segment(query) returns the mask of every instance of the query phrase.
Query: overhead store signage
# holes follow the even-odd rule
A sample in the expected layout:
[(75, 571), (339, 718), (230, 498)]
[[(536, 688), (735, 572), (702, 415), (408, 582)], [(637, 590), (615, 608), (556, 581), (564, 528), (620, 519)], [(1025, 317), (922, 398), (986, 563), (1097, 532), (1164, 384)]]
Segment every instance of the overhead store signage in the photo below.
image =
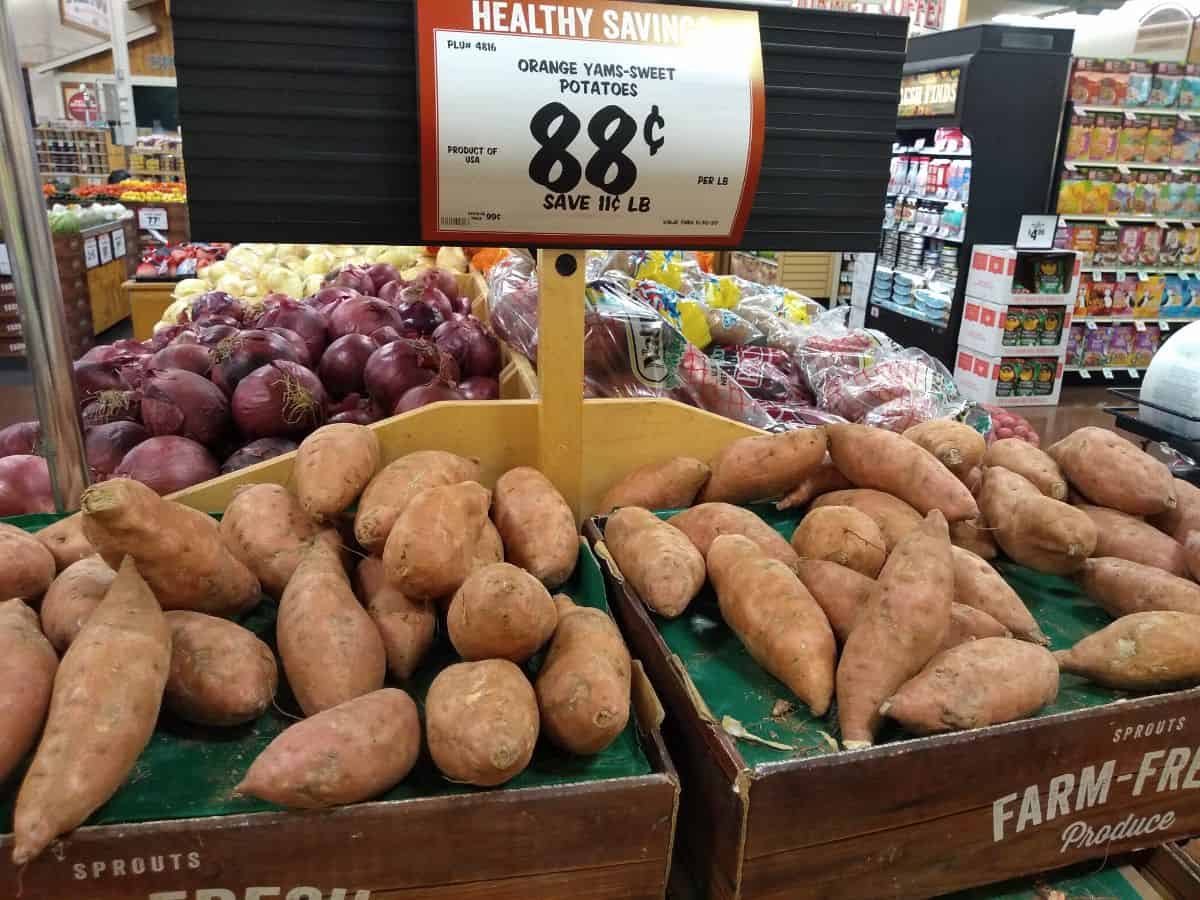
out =
[(429, 242), (563, 244), (648, 243), (660, 246), (736, 245), (750, 212), (761, 163), (765, 108), (757, 12), (616, 2), (523, 3), (482, 0), (418, 0), (423, 234)]
[(895, 15), (907, 17), (917, 31), (939, 31), (944, 28), (946, 5), (944, 0), (792, 0), (792, 6), (804, 9), (817, 9), (874, 14)]
[(898, 116), (902, 118), (945, 116), (954, 115), (957, 107), (961, 68), (949, 69), (903, 76), (901, 82), (901, 96)]

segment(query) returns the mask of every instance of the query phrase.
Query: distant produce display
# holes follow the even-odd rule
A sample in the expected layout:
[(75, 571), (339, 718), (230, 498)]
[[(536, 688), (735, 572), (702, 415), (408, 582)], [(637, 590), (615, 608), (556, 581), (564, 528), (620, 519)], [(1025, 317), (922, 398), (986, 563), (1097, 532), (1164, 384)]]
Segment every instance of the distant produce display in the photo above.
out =
[(194, 277), (201, 273), (210, 265), (224, 259), (232, 245), (225, 243), (205, 243), (184, 242), (177, 244), (158, 247), (145, 251), (135, 271), (135, 280), (155, 280), (165, 278), (177, 278)]

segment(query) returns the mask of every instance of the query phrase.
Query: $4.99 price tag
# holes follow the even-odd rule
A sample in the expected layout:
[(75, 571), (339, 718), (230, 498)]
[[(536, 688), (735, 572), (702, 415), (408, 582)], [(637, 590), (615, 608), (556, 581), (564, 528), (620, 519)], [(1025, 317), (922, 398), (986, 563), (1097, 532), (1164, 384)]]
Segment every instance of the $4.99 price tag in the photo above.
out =
[(422, 235), (430, 244), (482, 242), (604, 246), (605, 242), (662, 246), (735, 245), (742, 234), (758, 180), (765, 110), (758, 18), (755, 12), (591, 0), (550, 4), (477, 0), (418, 0), (421, 94)]

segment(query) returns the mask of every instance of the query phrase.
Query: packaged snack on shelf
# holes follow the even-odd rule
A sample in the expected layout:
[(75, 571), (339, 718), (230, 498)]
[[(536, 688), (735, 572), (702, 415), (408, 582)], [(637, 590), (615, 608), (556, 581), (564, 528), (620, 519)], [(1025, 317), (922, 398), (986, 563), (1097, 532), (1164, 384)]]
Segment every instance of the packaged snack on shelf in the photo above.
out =
[(1158, 62), (1154, 64), (1153, 78), (1149, 105), (1159, 107), (1175, 107), (1178, 103), (1182, 84), (1183, 67), (1180, 63)]
[(1069, 226), (1070, 230), (1065, 249), (1075, 250), (1080, 253), (1081, 265), (1090, 266), (1096, 252), (1099, 233), (1099, 227), (1093, 224), (1080, 224)]
[(1146, 61), (1133, 59), (1130, 63), (1130, 71), (1127, 91), (1123, 105), (1127, 107), (1140, 107), (1149, 105), (1153, 83), (1153, 63)]
[(1093, 265), (1098, 266), (1111, 266), (1116, 264), (1119, 258), (1121, 244), (1119, 227), (1105, 225), (1098, 228), (1096, 252), (1094, 256)]
[(1184, 71), (1180, 82), (1179, 105), (1180, 109), (1200, 109), (1200, 64), (1194, 63), (1187, 63), (1184, 67)]
[(1162, 300), (1159, 310), (1159, 316), (1167, 318), (1178, 317), (1182, 315), (1187, 294), (1184, 282), (1178, 275), (1169, 275), (1164, 277), (1164, 287)]
[[(1072, 273), (1068, 265), (1068, 258), (1060, 256), (1037, 257), (1035, 273), (1035, 293), (1060, 294), (1068, 290)], [(1075, 260), (1069, 260), (1073, 266)]]
[(1171, 198), (1169, 206), (1172, 216), (1183, 216), (1188, 205), (1187, 201), (1189, 194), (1194, 195), (1194, 190), (1191, 185), (1190, 178), (1187, 174), (1171, 172), (1167, 179), (1169, 183), (1165, 188), (1169, 193)]
[(1107, 280), (1107, 276), (1102, 276), (1094, 279), (1087, 301), (1087, 314), (1093, 316), (1099, 316), (1110, 315), (1116, 288), (1116, 280)]
[(1033, 371), (1034, 389), (1032, 393), (1036, 396), (1048, 396), (1053, 393), (1055, 377), (1059, 363), (1057, 359), (1051, 358), (1040, 358), (1029, 361)]
[(1159, 264), (1159, 256), (1163, 240), (1163, 229), (1156, 226), (1143, 226), (1142, 231), (1142, 241), (1138, 251), (1137, 264), (1143, 267), (1152, 267)]
[(1173, 144), (1175, 131), (1176, 119), (1175, 115), (1155, 115), (1150, 117), (1150, 124), (1145, 147), (1144, 161), (1148, 163), (1162, 163), (1169, 160)]
[(1134, 212), (1134, 205), (1138, 184), (1138, 173), (1131, 171), (1124, 173), (1113, 171), (1110, 178), (1113, 186), (1109, 206), (1109, 213), (1116, 215), (1126, 215)]
[(1060, 343), (1062, 335), (1062, 329), (1067, 316), (1067, 311), (1065, 307), (1047, 307), (1044, 312), (1041, 323), (1041, 330), (1038, 343), (1042, 346), (1054, 346)]
[(1014, 359), (1013, 363), (1015, 374), (1014, 396), (1035, 396), (1036, 388), (1036, 373), (1039, 361), (1035, 359)]
[(1153, 211), (1157, 214), (1165, 216), (1173, 216), (1177, 214), (1181, 197), (1181, 193), (1172, 190), (1175, 178), (1175, 173), (1169, 172), (1153, 173), (1156, 177), (1157, 185), (1157, 195), (1153, 205)]
[(1181, 175), (1175, 177), (1183, 186), (1181, 190), (1182, 198), (1179, 207), (1178, 214), (1184, 218), (1194, 218), (1200, 215), (1200, 174)]
[(1082, 360), (1086, 326), (1081, 323), (1072, 323), (1069, 332), (1065, 355), (1065, 365), (1078, 367)]
[(1087, 180), (1083, 182), (1081, 192), (1081, 213), (1086, 214), (1109, 214), (1112, 210), (1116, 181), (1120, 180), (1121, 174), (1116, 170), (1106, 170), (1092, 170), (1086, 174)]
[(1163, 231), (1162, 242), (1158, 255), (1158, 264), (1163, 267), (1178, 267), (1182, 251), (1182, 228), (1168, 228)]
[(1128, 93), (1131, 68), (1129, 60), (1121, 59), (1103, 60), (1100, 89), (1098, 101), (1101, 105), (1114, 106), (1123, 106)]
[(1186, 318), (1200, 318), (1200, 280), (1193, 278), (1184, 282), (1184, 288), (1183, 297), (1184, 303), (1181, 311), (1181, 315)]
[(1046, 310), (1042, 308), (1025, 307), (1020, 310), (1021, 324), (1018, 343), (1022, 346), (1036, 346), (1040, 344), (1040, 338), (1045, 326), (1045, 320)]
[(1150, 324), (1142, 331), (1135, 333), (1131, 357), (1131, 365), (1140, 368), (1148, 366), (1158, 346), (1160, 333), (1157, 325)]
[(1112, 325), (1098, 325), (1093, 329), (1087, 330), (1085, 335), (1081, 365), (1086, 368), (1093, 368), (1106, 365), (1105, 361), (1107, 350), (1108, 340), (1112, 330)]
[(1180, 250), (1178, 263), (1178, 267), (1187, 267), (1197, 265), (1200, 261), (1200, 230), (1194, 229), (1179, 229)]
[(1085, 316), (1088, 314), (1088, 301), (1093, 285), (1094, 280), (1092, 275), (1088, 273), (1081, 273), (1075, 301), (1074, 312), (1076, 317)]
[(1200, 157), (1200, 123), (1193, 120), (1180, 119), (1176, 124), (1170, 158), (1171, 163), (1186, 164), (1195, 163)]
[(1115, 263), (1123, 267), (1132, 267), (1138, 265), (1139, 256), (1145, 239), (1146, 229), (1139, 225), (1128, 225), (1120, 227), (1119, 250)]
[(1022, 324), (1022, 310), (1018, 307), (1010, 307), (1005, 311), (1001, 341), (1002, 346), (1017, 346), (1021, 344)]
[(1116, 367), (1127, 367), (1133, 364), (1131, 360), (1135, 330), (1134, 324), (1129, 323), (1119, 323), (1112, 326), (1112, 331), (1107, 343), (1104, 365)]
[(1123, 162), (1141, 162), (1145, 152), (1150, 123), (1148, 116), (1130, 114), (1126, 113), (1120, 131), (1118, 141), (1117, 160)]
[(1023, 361), (1018, 359), (1004, 359), (1000, 365), (997, 378), (996, 393), (998, 397), (1009, 397), (1014, 395), (1016, 378)]
[(1123, 118), (1121, 113), (1097, 113), (1089, 145), (1088, 159), (1093, 162), (1115, 162), (1117, 158), (1117, 146)]
[(1075, 60), (1071, 78), (1070, 93), (1071, 99), (1077, 104), (1089, 105), (1097, 103), (1101, 88), (1102, 72), (1102, 60), (1079, 58)]
[(1141, 171), (1136, 174), (1136, 182), (1130, 209), (1130, 213), (1134, 215), (1149, 215), (1153, 213), (1158, 199), (1159, 187), (1158, 172)]
[(1138, 318), (1154, 318), (1159, 317), (1165, 288), (1165, 281), (1164, 276), (1154, 275), (1138, 281), (1134, 299), (1134, 316)]
[(1082, 172), (1075, 170), (1066, 170), (1062, 175), (1057, 201), (1056, 210), (1058, 214), (1080, 214), (1082, 206), (1082, 195), (1085, 178)]
[(1096, 126), (1094, 114), (1077, 112), (1072, 115), (1068, 136), (1066, 151), (1066, 160), (1087, 160), (1090, 145), (1092, 129)]
[(1128, 275), (1123, 279), (1117, 279), (1113, 295), (1112, 305), (1109, 311), (1113, 316), (1128, 316), (1132, 314), (1132, 305), (1135, 297), (1138, 280), (1136, 276)]

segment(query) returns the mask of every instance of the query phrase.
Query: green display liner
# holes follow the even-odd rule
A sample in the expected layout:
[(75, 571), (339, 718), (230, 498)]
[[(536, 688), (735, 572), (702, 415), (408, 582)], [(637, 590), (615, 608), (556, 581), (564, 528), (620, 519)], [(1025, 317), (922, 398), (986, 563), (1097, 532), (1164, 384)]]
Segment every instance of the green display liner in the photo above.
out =
[[(650, 613), (669, 649), (677, 655), (717, 722), (727, 715), (739, 721), (752, 735), (791, 746), (792, 750), (779, 750), (743, 738), (737, 748), (749, 767), (793, 759), (805, 759), (837, 752), (840, 740), (836, 703), (824, 717), (813, 717), (802, 703), (786, 715), (772, 716), (772, 710), (780, 700), (796, 703), (794, 695), (750, 657), (735, 634), (723, 623), (712, 587), (707, 585), (683, 615), (671, 621)], [(1066, 649), (1113, 620), (1069, 579), (1041, 574), (1003, 561), (997, 568), (1019, 594), (1051, 640), (1051, 650)], [(1057, 701), (1041, 710), (1039, 717), (1106, 704), (1132, 695), (1103, 688), (1072, 675), (1062, 675)], [(771, 504), (753, 504), (748, 507), (788, 540), (802, 516), (796, 511), (779, 511)], [(911, 737), (894, 723), (886, 721), (875, 745), (898, 741)], [(657, 515), (667, 519), (674, 511), (662, 511)]]
[[(124, 786), (84, 824), (95, 826), (281, 810), (279, 806), (253, 798), (233, 798), (233, 791), (254, 759), (281, 731), (301, 717), (280, 665), (280, 684), (275, 706), (252, 724), (229, 730), (188, 725), (165, 711), (151, 740)], [(528, 769), (497, 790), (529, 788), (647, 775), (653, 773), (631, 717), (629, 726), (608, 749), (592, 757), (573, 756), (540, 738)], [(453, 783), (441, 776), (424, 749), (415, 769), (401, 784), (374, 800), (389, 801), (479, 793), (486, 789)], [(570, 580), (556, 592), (569, 595), (575, 603), (609, 611), (603, 576), (594, 554), (582, 544), (578, 564)], [(447, 665), (460, 661), (440, 627), (433, 649), (410, 683), (401, 685), (412, 694), (423, 714), (425, 694), (435, 675)], [(273, 647), (277, 602), (265, 596), (261, 604), (238, 621)], [(12, 831), (12, 806), (28, 761), (0, 789), (0, 835)], [(0, 520), (32, 532), (61, 519), (60, 515), (31, 515)], [(545, 654), (539, 654), (523, 667), (532, 681)]]
[(1067, 900), (1144, 900), (1143, 895), (1116, 869), (1096, 871), (1096, 863), (1092, 861), (1032, 878), (1022, 878), (979, 887), (943, 896), (940, 900), (1046, 900), (1050, 895), (1045, 889), (1061, 892)]

